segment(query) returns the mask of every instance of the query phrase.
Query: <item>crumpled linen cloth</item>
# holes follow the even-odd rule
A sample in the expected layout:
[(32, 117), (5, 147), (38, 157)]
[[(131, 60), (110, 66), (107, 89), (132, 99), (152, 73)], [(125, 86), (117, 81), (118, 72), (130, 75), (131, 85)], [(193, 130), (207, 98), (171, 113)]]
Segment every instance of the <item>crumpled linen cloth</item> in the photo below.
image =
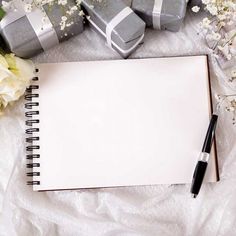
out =
[[(217, 133), (217, 141), (220, 175), (221, 181), (213, 184), (206, 184), (202, 187), (201, 192), (197, 199), (191, 199), (189, 191), (191, 185), (167, 185), (89, 190), (34, 193), (30, 186), (26, 186), (25, 151), (24, 135), (25, 125), (23, 99), (7, 110), (4, 116), (0, 118), (0, 235), (12, 236), (16, 235), (25, 236), (35, 236), (42, 235), (49, 236), (58, 235), (99, 236), (124, 236), (175, 235), (179, 236), (188, 235), (198, 235), (202, 236), (225, 235), (230, 236), (236, 235), (236, 127), (232, 125), (231, 118), (227, 112), (221, 111)], [(200, 20), (200, 16), (195, 15), (189, 11), (182, 28), (179, 33), (161, 32), (147, 30), (144, 43), (130, 58), (156, 57), (182, 55), (210, 54), (210, 50), (205, 46), (204, 36), (198, 35), (199, 29), (197, 24)], [(50, 62), (119, 59), (119, 55), (105, 46), (104, 40), (88, 27), (84, 33), (34, 58), (34, 62)], [(212, 77), (212, 87), (213, 93), (233, 93), (232, 87), (228, 85), (221, 70), (212, 56), (210, 62)]]

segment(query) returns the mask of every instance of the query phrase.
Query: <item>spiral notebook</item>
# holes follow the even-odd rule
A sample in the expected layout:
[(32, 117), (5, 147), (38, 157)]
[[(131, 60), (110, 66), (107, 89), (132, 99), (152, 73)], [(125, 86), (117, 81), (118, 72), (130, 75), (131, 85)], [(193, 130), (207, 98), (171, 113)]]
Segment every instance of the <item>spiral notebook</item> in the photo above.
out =
[[(127, 186), (163, 184), (171, 184), (190, 183), (195, 165), (203, 143), (212, 110), (211, 106), (210, 83), (206, 56), (194, 56), (190, 57), (182, 57), (86, 62), (55, 63), (38, 65), (38, 77), (34, 78), (33, 84), (27, 89), (26, 99), (27, 135), (26, 139), (28, 184), (33, 185), (33, 189), (38, 191)], [(205, 179), (206, 182), (214, 182), (219, 179), (218, 174), (216, 149), (214, 145)]]

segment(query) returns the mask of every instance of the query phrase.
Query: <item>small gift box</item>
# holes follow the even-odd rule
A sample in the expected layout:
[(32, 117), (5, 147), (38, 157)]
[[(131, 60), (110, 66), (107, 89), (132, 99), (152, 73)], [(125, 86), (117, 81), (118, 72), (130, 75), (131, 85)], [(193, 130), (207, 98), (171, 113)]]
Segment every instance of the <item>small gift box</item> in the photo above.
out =
[(83, 17), (78, 13), (80, 12), (74, 1), (75, 0), (67, 0), (67, 4), (63, 6), (56, 3), (51, 4), (46, 4), (41, 7), (35, 7), (29, 12), (25, 10), (25, 4), (20, 0), (13, 0), (8, 11), (0, 23), (0, 33), (10, 51), (11, 51), (20, 57), (29, 58), (52, 47), (69, 38), (82, 32), (83, 30)]
[(82, 5), (85, 11), (88, 16), (87, 18), (91, 26), (103, 36), (106, 40), (108, 46), (114, 49), (120, 53), (120, 55), (126, 58), (134, 51), (143, 40), (144, 36), (145, 26), (145, 22), (136, 15), (123, 1), (109, 0), (105, 0), (101, 1), (97, 0), (82, 0)]
[(177, 32), (179, 30), (185, 16), (186, 12), (186, 4), (187, 6), (186, 0), (133, 0), (131, 8), (146, 22), (147, 27), (151, 27), (155, 29), (162, 30), (168, 30), (173, 32)]

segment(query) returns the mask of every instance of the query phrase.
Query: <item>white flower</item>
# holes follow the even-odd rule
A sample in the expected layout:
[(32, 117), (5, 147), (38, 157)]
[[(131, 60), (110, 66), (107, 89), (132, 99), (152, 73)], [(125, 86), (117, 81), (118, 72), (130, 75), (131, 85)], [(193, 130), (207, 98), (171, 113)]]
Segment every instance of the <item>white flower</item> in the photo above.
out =
[(230, 107), (226, 107), (226, 111), (230, 112), (234, 112), (235, 110), (235, 108), (231, 106)]
[(33, 8), (31, 4), (25, 4), (24, 7), (25, 12), (27, 13), (31, 12)]
[(202, 0), (202, 3), (206, 5), (210, 3), (210, 0)]
[(234, 14), (232, 18), (233, 21), (236, 22), (236, 14)]
[(74, 11), (78, 10), (78, 7), (76, 6), (74, 6), (70, 8), (72, 9), (70, 10)]
[(49, 19), (47, 16), (43, 16), (45, 17), (42, 17), (42, 23), (44, 24), (48, 23)]
[(71, 16), (73, 13), (74, 15), (74, 12), (78, 10), (78, 7), (76, 6), (71, 7), (68, 11), (67, 9), (66, 13)]
[(202, 20), (202, 27), (205, 28), (210, 28), (211, 26), (210, 25), (211, 21), (206, 17)]
[(232, 55), (230, 54), (229, 45), (227, 44), (223, 46), (219, 46), (217, 47), (221, 52), (226, 59), (229, 60), (232, 58)]
[(217, 7), (213, 5), (207, 5), (206, 8), (210, 13), (210, 14), (214, 16), (217, 15), (218, 11)]
[(34, 67), (32, 62), (21, 59), (17, 57), (16, 58), (14, 54), (6, 54), (5, 57), (1, 55), (0, 56), (0, 111), (1, 111), (10, 103), (19, 99), (24, 93), (27, 86), (29, 85), (30, 81), (34, 76)]
[(65, 6), (67, 4), (67, 0), (58, 0), (58, 5), (62, 5)]
[(66, 26), (67, 17), (66, 16), (62, 16), (61, 18), (60, 27), (61, 30), (64, 30)]
[(2, 8), (6, 11), (8, 11), (10, 8), (12, 4), (12, 2), (10, 2), (2, 1)]
[(66, 16), (62, 16), (61, 19), (61, 20), (65, 22), (67, 19), (67, 17)]
[(218, 25), (219, 25), (220, 28), (225, 26), (227, 24), (223, 21), (220, 21)]
[(81, 11), (80, 9), (79, 16), (83, 17), (85, 14), (82, 9)]
[(231, 20), (227, 22), (227, 26), (228, 25), (230, 26), (234, 24), (234, 21)]
[(193, 8), (192, 6), (192, 11), (196, 13), (199, 12), (200, 8), (199, 6), (194, 6)]
[(231, 73), (231, 77), (236, 79), (236, 68), (232, 70)]
[(220, 40), (221, 36), (219, 33), (212, 32), (212, 39), (216, 41)]
[(226, 15), (222, 14), (221, 14), (217, 16), (220, 21), (222, 21), (226, 19), (227, 18)]

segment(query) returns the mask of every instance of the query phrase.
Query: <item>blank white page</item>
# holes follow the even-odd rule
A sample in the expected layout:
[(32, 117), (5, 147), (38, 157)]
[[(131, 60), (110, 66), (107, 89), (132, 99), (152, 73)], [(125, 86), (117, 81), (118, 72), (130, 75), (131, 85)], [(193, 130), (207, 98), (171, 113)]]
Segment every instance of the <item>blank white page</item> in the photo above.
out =
[[(203, 144), (209, 122), (211, 111), (207, 62), (207, 56), (128, 60), (39, 64), (40, 93), (40, 176), (33, 179), (40, 180), (40, 186), (34, 186), (34, 190), (49, 190), (124, 186), (161, 184), (168, 184), (187, 183), (191, 182), (193, 171)], [(213, 182), (217, 180), (216, 156), (213, 150), (205, 181)]]

